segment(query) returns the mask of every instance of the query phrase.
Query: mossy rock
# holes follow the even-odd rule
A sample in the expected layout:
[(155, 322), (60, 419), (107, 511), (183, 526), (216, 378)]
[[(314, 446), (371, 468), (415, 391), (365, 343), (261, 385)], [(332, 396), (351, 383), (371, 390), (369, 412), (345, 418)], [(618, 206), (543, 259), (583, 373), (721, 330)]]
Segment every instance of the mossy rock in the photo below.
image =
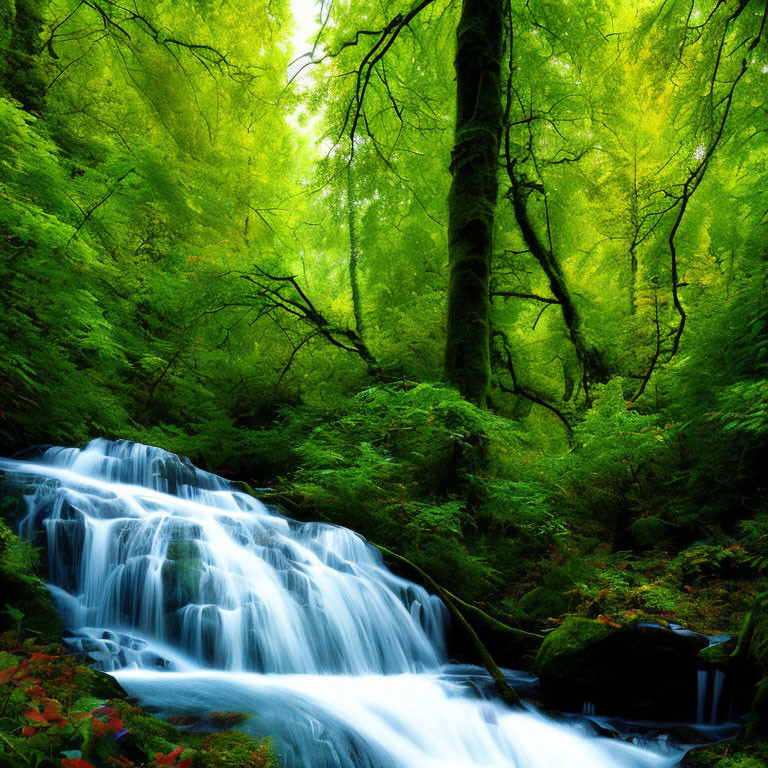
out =
[(537, 654), (535, 666), (541, 681), (542, 693), (548, 705), (565, 710), (580, 711), (585, 702), (593, 703), (598, 713), (652, 719), (692, 720), (695, 715), (697, 680), (697, 657), (704, 638), (674, 634), (671, 630), (652, 627), (633, 627), (615, 628), (599, 621), (569, 616), (560, 627), (547, 636)]
[(117, 699), (126, 698), (127, 694), (118, 681), (110, 675), (90, 667), (80, 666), (75, 682), (82, 696), (89, 695), (104, 699)]
[(594, 575), (594, 568), (588, 565), (581, 558), (570, 558), (565, 564), (551, 568), (545, 575), (543, 579), (543, 585), (551, 590), (558, 591), (562, 593), (573, 589), (579, 583), (589, 579)]
[(567, 676), (574, 657), (585, 652), (593, 646), (614, 634), (615, 630), (603, 623), (584, 618), (574, 617), (567, 617), (560, 627), (548, 635), (537, 654), (536, 663), (537, 672), (545, 677), (556, 677)]
[(744, 744), (748, 746), (757, 746), (768, 742), (768, 613), (761, 608), (747, 616), (731, 665), (737, 675), (741, 675), (747, 689), (751, 691), (752, 698), (743, 735)]
[(204, 749), (200, 755), (199, 765), (203, 768), (220, 768), (225, 765), (229, 768), (277, 768), (279, 763), (270, 739), (257, 739), (247, 734), (237, 731), (227, 731), (220, 733), (212, 734), (205, 739)]
[(153, 755), (159, 752), (166, 754), (174, 749), (180, 744), (190, 746), (185, 734), (172, 725), (152, 716), (123, 700), (111, 702), (118, 711), (130, 735), (130, 742), (133, 747), (145, 755)]
[(768, 768), (768, 743), (749, 745), (740, 740), (723, 742), (715, 745), (697, 747), (689, 751), (683, 758), (680, 764), (681, 768)]
[(699, 661), (702, 667), (709, 668), (721, 668), (730, 665), (733, 661), (732, 655), (736, 647), (736, 638), (731, 638), (730, 640), (703, 648), (699, 653)]
[(171, 615), (174, 611), (183, 606), (192, 603), (199, 602), (200, 581), (203, 567), (198, 545), (192, 541), (174, 541), (168, 544), (167, 557), (162, 568), (162, 577), (166, 606), (166, 614)]
[(512, 613), (520, 620), (526, 623), (531, 622), (540, 624), (550, 618), (557, 618), (573, 609), (574, 603), (574, 597), (572, 593), (577, 583), (588, 580), (592, 574), (592, 569), (582, 561), (572, 558), (566, 564), (554, 567), (544, 575), (543, 584), (527, 593), (512, 606)]
[(572, 602), (571, 598), (562, 592), (546, 586), (540, 586), (525, 594), (518, 602), (518, 609), (527, 620), (540, 622), (552, 617), (558, 617), (570, 609)]
[(641, 549), (649, 549), (660, 546), (668, 541), (668, 532), (667, 527), (662, 521), (657, 518), (651, 517), (643, 517), (635, 520), (630, 527), (630, 535), (635, 546)]

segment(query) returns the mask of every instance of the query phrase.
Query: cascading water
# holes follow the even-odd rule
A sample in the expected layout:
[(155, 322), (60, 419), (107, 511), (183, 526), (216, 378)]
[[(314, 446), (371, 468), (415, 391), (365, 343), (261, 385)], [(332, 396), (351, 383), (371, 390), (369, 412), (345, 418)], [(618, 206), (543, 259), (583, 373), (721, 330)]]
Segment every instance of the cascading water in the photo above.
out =
[(708, 721), (710, 725), (717, 725), (720, 721), (720, 702), (725, 680), (725, 673), (721, 670), (717, 669), (712, 672), (708, 670), (698, 670), (698, 677), (697, 723), (702, 724), (706, 723), (705, 714), (705, 710), (707, 698), (710, 688), (710, 679), (712, 680), (710, 710)]
[(511, 710), (493, 699), (478, 698), (446, 665), (445, 608), (436, 597), (385, 569), (378, 552), (350, 530), (330, 525), (297, 523), (275, 513), (222, 479), (199, 470), (171, 453), (134, 443), (96, 440), (84, 448), (51, 448), (30, 459), (0, 460), (0, 470), (24, 489), (27, 505), (22, 535), (44, 529), (48, 544), (50, 588), (67, 629), (66, 643), (115, 675), (128, 691), (162, 714), (230, 710), (252, 714), (244, 729), (276, 736), (288, 768), (590, 768), (645, 768), (676, 765), (681, 752), (659, 746), (651, 748), (596, 737), (577, 724), (558, 724), (532, 711)]

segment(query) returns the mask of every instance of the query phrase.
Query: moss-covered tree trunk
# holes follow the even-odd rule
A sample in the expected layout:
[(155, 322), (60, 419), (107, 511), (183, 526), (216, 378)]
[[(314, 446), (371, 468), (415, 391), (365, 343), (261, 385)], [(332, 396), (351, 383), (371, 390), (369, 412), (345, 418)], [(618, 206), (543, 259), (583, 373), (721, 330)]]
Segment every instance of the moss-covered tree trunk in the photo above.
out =
[(347, 169), (347, 210), (349, 241), (349, 274), (356, 333), (362, 339), (364, 335), (364, 324), (360, 291), (358, 266), (359, 262), (359, 255), (355, 207), (355, 194), (352, 161), (350, 160)]
[(448, 382), (456, 386), (466, 398), (485, 407), (490, 381), (490, 320), (489, 288), (494, 218), (498, 186), (497, 169), (502, 120), (501, 64), (503, 53), (503, 8), (501, 0), (464, 0), (457, 32), (457, 47), (455, 63), (457, 89), (455, 138), (451, 164), (452, 182), (449, 195), (449, 279), (445, 360), (445, 375)]

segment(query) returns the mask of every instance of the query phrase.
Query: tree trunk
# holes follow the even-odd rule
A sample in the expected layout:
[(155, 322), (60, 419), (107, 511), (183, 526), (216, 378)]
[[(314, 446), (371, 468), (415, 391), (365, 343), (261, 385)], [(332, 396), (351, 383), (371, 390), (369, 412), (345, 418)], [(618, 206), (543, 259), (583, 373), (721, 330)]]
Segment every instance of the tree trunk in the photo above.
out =
[(455, 137), (451, 164), (452, 182), (449, 195), (449, 275), (445, 361), (445, 376), (466, 398), (485, 408), (490, 384), (490, 313), (489, 292), (494, 216), (498, 189), (497, 168), (502, 122), (501, 64), (503, 53), (503, 6), (501, 0), (463, 0), (461, 16), (457, 31), (457, 49), (455, 61), (457, 89)]
[(362, 340), (364, 333), (364, 325), (361, 302), (358, 271), (359, 255), (356, 225), (355, 205), (354, 182), (351, 158), (347, 168), (347, 210), (349, 237), (349, 274), (356, 333)]
[(629, 315), (636, 315), (636, 293), (638, 266), (637, 249), (640, 239), (641, 221), (639, 212), (640, 208), (638, 185), (638, 176), (637, 172), (638, 164), (637, 139), (635, 135), (633, 143), (633, 186), (630, 203), (630, 221), (632, 229), (632, 239), (629, 249), (629, 286), (628, 290), (629, 304)]

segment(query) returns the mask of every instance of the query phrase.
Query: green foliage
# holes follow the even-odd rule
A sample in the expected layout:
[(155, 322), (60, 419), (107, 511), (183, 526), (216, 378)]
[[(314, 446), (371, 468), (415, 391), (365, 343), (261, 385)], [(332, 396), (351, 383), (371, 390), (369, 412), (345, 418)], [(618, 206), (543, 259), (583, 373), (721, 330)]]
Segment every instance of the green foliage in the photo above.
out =
[(38, 553), (26, 542), (14, 535), (4, 522), (0, 521), (0, 577), (4, 586), (3, 595), (5, 610), (0, 616), (0, 628), (13, 629), (21, 633), (38, 637), (45, 641), (57, 640), (61, 631), (61, 622), (49, 601), (46, 587), (37, 574), (39, 563)]
[(622, 379), (613, 379), (609, 384), (595, 388), (595, 404), (574, 429), (575, 450), (552, 460), (550, 471), (560, 477), (577, 504), (585, 505), (612, 525), (616, 525), (620, 515), (624, 518), (629, 510), (642, 515), (652, 510), (658, 478), (670, 456), (670, 442), (669, 425), (661, 426), (661, 417), (655, 414), (640, 414), (625, 401)]
[[(114, 685), (109, 699), (101, 698), (102, 689), (92, 670), (79, 664), (59, 646), (39, 646), (31, 640), (21, 642), (15, 633), (5, 633), (0, 641), (0, 694), (3, 704), (0, 720), (0, 766), (28, 765), (57, 766), (79, 768), (113, 765), (129, 768), (135, 764), (136, 755), (144, 755), (138, 764), (148, 766), (163, 765), (178, 768), (277, 768), (278, 763), (271, 741), (231, 731), (211, 734), (185, 733), (129, 704), (119, 686)], [(123, 754), (123, 750), (131, 755), (131, 760)]]
[[(487, 411), (476, 408), (442, 384), (447, 288), (447, 202), (455, 126), (454, 55), (459, 5), (429, 4), (404, 28), (372, 70), (362, 105), (352, 96), (353, 75), (376, 36), (354, 37), (363, 17), (368, 29), (384, 28), (405, 5), (352, 2), (326, 7), (317, 49), (332, 53), (285, 85), (291, 50), (291, 9), (285, 1), (251, 0), (245, 4), (140, 2), (125, 19), (119, 5), (60, 0), (10, 0), (0, 12), (0, 448), (4, 455), (34, 443), (74, 444), (99, 435), (144, 441), (190, 456), (198, 465), (257, 486), (270, 485), (296, 516), (346, 525), (414, 561), (456, 594), (541, 629), (569, 612), (619, 623), (666, 616), (702, 628), (736, 627), (752, 592), (764, 594), (768, 532), (764, 472), (768, 427), (768, 313), (764, 229), (768, 172), (762, 92), (767, 56), (758, 13), (719, 2), (691, 11), (690, 2), (512, 3), (511, 92), (505, 147), (513, 177), (500, 167), (491, 285), (492, 387)], [(34, 637), (52, 626), (33, 551), (0, 528), (0, 564), (13, 592), (3, 623)], [(164, 577), (177, 589), (196, 589), (194, 556), (179, 554)], [(511, 206), (516, 172), (526, 216)], [(530, 248), (532, 235), (544, 244), (544, 258)], [(352, 301), (352, 255), (359, 295)], [(350, 116), (357, 127), (351, 161)]]
[(489, 464), (503, 467), (517, 440), (515, 426), (467, 403), (454, 391), (440, 386), (422, 385), (409, 389), (393, 386), (371, 388), (330, 410), (321, 411), (306, 407), (287, 414), (283, 427), (293, 434), (304, 428), (306, 437), (294, 449), (300, 464), (292, 479), (292, 491), (316, 504), (324, 516), (354, 528), (414, 560), (439, 579), (470, 594), (480, 594), (495, 576), (483, 558), (481, 541), (467, 550), (468, 539), (478, 538), (478, 526), (483, 516), (495, 519), (497, 512), (481, 506), (486, 495), (482, 479), (474, 474)]

